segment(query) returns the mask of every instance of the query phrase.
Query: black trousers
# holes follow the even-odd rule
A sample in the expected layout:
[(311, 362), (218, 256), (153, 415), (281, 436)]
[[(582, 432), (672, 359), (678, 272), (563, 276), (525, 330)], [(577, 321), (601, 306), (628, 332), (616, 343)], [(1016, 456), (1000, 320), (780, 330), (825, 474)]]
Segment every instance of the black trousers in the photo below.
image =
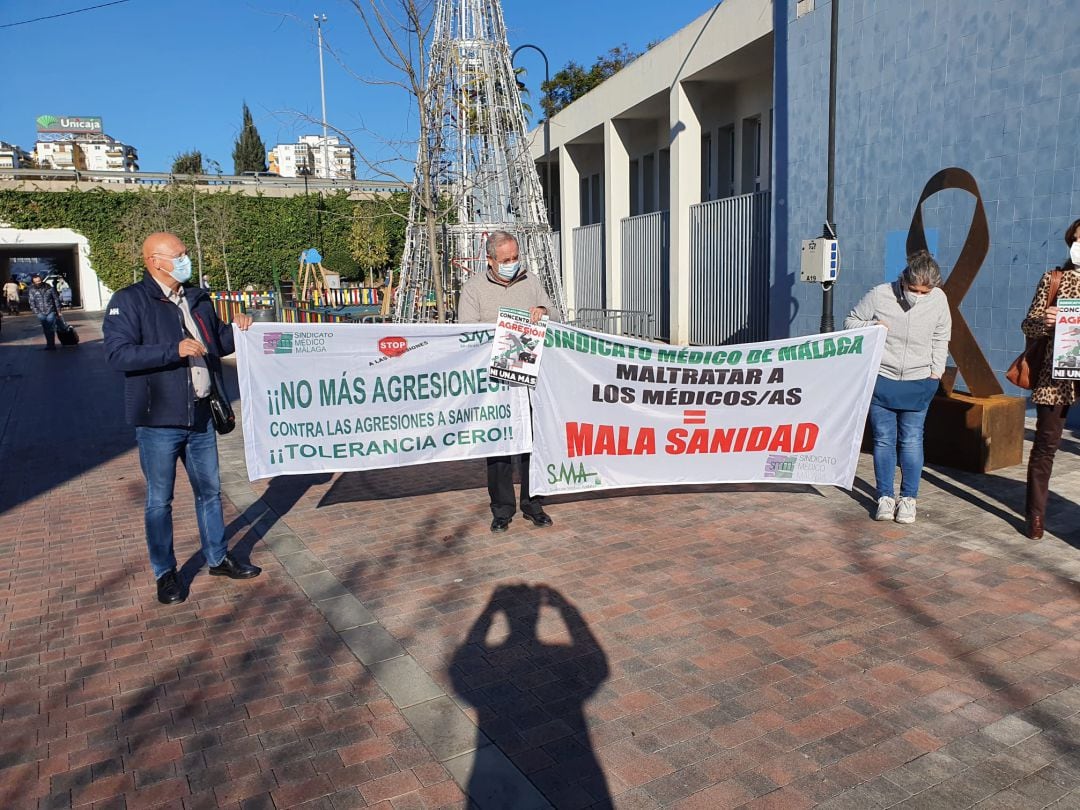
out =
[[(513, 481), (513, 456), (487, 457), (487, 476), (491, 510), (494, 517), (505, 518), (512, 518), (517, 510), (517, 502)], [(520, 490), (520, 506), (523, 513), (534, 514), (542, 509), (542, 499), (538, 497), (531, 497), (529, 493), (529, 472), (530, 454), (523, 454), (518, 457), (521, 483)]]
[(1028, 516), (1044, 517), (1049, 493), (1049, 484), (1055, 455), (1060, 443), (1062, 433), (1070, 407), (1068, 404), (1052, 405), (1037, 405), (1037, 420), (1033, 445), (1030, 455), (1027, 474), (1026, 511)]

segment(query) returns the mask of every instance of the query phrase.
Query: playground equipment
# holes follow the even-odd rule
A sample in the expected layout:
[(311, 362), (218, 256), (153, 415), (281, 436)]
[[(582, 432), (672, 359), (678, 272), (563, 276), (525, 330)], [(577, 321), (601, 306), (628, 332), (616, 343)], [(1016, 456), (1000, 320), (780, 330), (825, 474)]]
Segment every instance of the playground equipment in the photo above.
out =
[[(309, 248), (300, 253), (299, 266), (297, 278), (300, 283), (301, 293), (298, 300), (303, 301), (308, 300), (308, 293), (316, 289), (328, 291), (330, 287), (327, 279), (327, 275), (322, 265), (322, 257), (316, 248)], [(318, 281), (322, 281), (320, 285), (315, 286)]]

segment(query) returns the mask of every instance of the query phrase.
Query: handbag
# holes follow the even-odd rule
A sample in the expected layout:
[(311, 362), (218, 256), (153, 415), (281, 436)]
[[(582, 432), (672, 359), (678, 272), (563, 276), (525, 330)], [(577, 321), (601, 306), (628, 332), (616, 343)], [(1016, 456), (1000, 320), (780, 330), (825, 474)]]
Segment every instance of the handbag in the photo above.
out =
[[(230, 402), (218, 386), (217, 377), (211, 365), (207, 362), (207, 370), (209, 374), (210, 384), (209, 405), (212, 422), (217, 433), (223, 435), (232, 432), (236, 425), (235, 415)], [(191, 339), (195, 339), (185, 325), (181, 324), (184, 334)]]
[[(1008, 381), (1022, 389), (1031, 390), (1037, 381), (1044, 364), (1049, 340), (1048, 335), (1036, 338), (1028, 338), (1023, 352), (1015, 358), (1006, 371), (1005, 376)], [(1056, 269), (1052, 271), (1046, 306), (1051, 306), (1056, 304), (1062, 273), (1061, 269)]]
[(211, 389), (209, 405), (212, 419), (216, 432), (223, 435), (232, 432), (236, 426), (235, 414), (227, 397), (223, 396), (216, 381), (216, 376), (212, 370), (210, 373)]

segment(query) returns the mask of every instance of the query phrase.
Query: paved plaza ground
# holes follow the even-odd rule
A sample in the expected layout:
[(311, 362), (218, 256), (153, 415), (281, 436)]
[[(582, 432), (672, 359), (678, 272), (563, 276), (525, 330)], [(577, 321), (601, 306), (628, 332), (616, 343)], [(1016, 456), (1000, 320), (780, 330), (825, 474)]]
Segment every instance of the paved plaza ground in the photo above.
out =
[(1035, 544), (1022, 537), (1023, 467), (977, 476), (938, 467), (926, 469), (916, 525), (870, 521), (872, 469), (864, 455), (854, 491), (798, 486), (706, 486), (559, 497), (548, 502), (555, 527), (540, 530), (518, 517), (505, 535), (490, 534), (483, 461), (247, 482), (239, 430), (220, 442), (229, 540), (265, 572), (249, 582), (211, 579), (202, 568), (190, 491), (181, 475), (175, 505), (178, 553), (191, 596), (179, 607), (158, 605), (142, 536), (143, 485), (131, 429), (122, 424), (121, 379), (105, 369), (97, 316), (75, 314), (84, 344), (48, 354), (34, 318), (4, 318), (0, 344), (0, 808), (441, 808), (953, 808), (1080, 808), (1080, 441), (1067, 434), (1055, 471), (1047, 537)]

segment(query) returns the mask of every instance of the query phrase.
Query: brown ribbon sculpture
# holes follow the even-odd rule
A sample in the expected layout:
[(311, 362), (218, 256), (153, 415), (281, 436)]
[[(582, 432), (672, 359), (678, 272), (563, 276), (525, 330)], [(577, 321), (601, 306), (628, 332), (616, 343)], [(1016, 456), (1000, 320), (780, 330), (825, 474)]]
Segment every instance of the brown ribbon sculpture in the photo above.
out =
[[(972, 219), (964, 245), (943, 287), (949, 303), (952, 319), (952, 334), (950, 344), (950, 352), (972, 395), (980, 398), (1003, 394), (1003, 389), (959, 309), (959, 305), (971, 286), (989, 250), (989, 229), (984, 206), (975, 178), (964, 169), (953, 167), (939, 171), (927, 182), (917, 203), (907, 236), (906, 247), (908, 254), (927, 249), (922, 213), (922, 203), (940, 191), (954, 188), (966, 191), (975, 197), (976, 203)], [(943, 381), (947, 392), (951, 392), (955, 371)]]

